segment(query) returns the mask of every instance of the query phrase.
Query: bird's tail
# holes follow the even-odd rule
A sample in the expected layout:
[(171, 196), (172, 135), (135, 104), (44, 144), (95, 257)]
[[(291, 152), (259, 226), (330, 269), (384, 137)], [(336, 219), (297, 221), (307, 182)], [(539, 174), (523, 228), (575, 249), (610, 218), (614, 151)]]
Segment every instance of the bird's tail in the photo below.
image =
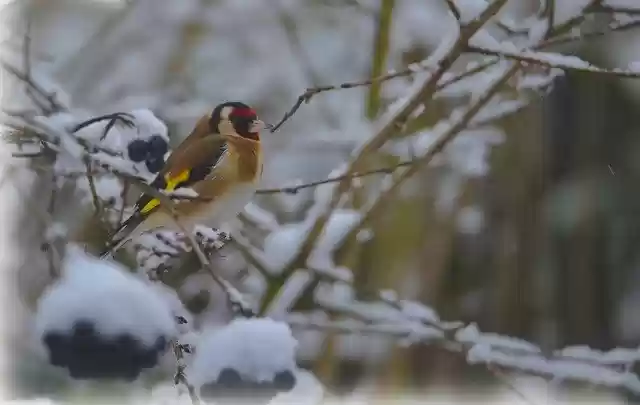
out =
[(123, 245), (127, 243), (130, 238), (131, 234), (144, 220), (143, 216), (137, 211), (119, 226), (110, 238), (105, 250), (101, 251), (100, 257), (102, 259), (110, 257), (114, 252), (120, 249)]

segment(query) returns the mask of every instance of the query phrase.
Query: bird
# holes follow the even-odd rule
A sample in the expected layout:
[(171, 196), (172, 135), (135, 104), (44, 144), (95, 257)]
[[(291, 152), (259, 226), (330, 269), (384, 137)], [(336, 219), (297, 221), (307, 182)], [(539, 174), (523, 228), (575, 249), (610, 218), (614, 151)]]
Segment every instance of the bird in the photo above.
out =
[[(196, 198), (174, 202), (174, 212), (181, 225), (188, 231), (192, 231), (194, 226), (202, 224), (217, 228), (236, 217), (253, 197), (263, 173), (263, 157), (260, 133), (266, 126), (258, 117), (256, 111), (246, 104), (238, 101), (230, 101), (219, 104), (209, 113), (200, 118), (191, 132), (168, 157), (166, 162), (150, 186), (159, 191), (171, 192), (188, 186), (198, 194)], [(162, 207), (160, 201), (152, 195), (144, 192), (135, 203), (133, 213), (113, 233), (100, 257), (104, 258), (112, 254), (134, 238), (146, 232), (160, 228), (181, 231), (172, 214)]]

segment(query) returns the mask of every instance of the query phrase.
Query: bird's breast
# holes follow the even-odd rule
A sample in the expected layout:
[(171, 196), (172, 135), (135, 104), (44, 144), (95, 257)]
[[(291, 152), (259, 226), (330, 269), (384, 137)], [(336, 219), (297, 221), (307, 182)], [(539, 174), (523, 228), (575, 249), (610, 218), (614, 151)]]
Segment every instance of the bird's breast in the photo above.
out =
[(256, 185), (252, 183), (247, 182), (243, 183), (238, 183), (221, 196), (212, 204), (206, 204), (197, 212), (194, 218), (196, 224), (209, 225), (207, 226), (218, 227), (232, 220), (243, 210), (246, 205), (254, 196), (256, 189)]

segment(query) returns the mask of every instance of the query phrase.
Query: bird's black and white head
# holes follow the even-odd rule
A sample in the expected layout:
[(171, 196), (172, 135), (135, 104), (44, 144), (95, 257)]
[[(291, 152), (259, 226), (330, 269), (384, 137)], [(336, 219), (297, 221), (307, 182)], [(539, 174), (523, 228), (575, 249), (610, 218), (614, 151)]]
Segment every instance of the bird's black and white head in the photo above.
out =
[(226, 102), (216, 106), (211, 114), (209, 124), (211, 132), (233, 137), (239, 137), (256, 141), (260, 140), (260, 131), (265, 128), (264, 122), (259, 119), (254, 109), (244, 103), (238, 102)]

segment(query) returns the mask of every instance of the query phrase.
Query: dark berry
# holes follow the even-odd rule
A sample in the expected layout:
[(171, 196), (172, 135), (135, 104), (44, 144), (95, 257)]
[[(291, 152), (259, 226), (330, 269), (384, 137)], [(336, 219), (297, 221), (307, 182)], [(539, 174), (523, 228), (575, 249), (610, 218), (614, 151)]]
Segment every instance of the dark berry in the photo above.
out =
[(142, 369), (154, 367), (157, 363), (159, 354), (166, 346), (168, 339), (164, 336), (159, 336), (151, 346), (144, 346), (136, 337), (129, 334), (123, 334), (116, 337), (105, 336), (97, 332), (94, 323), (84, 320), (78, 320), (67, 336), (56, 332), (50, 332), (43, 337), (43, 341), (49, 350), (49, 355), (51, 364), (68, 369), (71, 376), (77, 379), (122, 379), (130, 381), (135, 380), (139, 375)]
[(137, 163), (144, 161), (147, 157), (149, 153), (149, 145), (146, 141), (137, 139), (129, 143), (127, 147), (129, 158), (133, 161)]
[(95, 329), (94, 325), (91, 321), (85, 320), (79, 320), (74, 323), (73, 330), (74, 336), (83, 337), (95, 336)]
[(220, 385), (227, 388), (233, 388), (240, 387), (243, 383), (242, 378), (239, 373), (235, 370), (231, 368), (224, 368), (219, 374), (217, 382)]
[(288, 370), (278, 372), (275, 376), (273, 380), (273, 384), (275, 388), (281, 391), (290, 391), (295, 385), (296, 379), (293, 373)]
[(47, 333), (43, 338), (44, 344), (47, 346), (49, 354), (49, 362), (53, 365), (62, 367), (66, 365), (69, 359), (71, 352), (68, 337), (56, 332)]
[(168, 145), (166, 141), (159, 135), (153, 135), (148, 141), (149, 149), (149, 153), (151, 157), (156, 158), (163, 158), (168, 150)]
[(149, 172), (154, 173), (154, 174), (159, 172), (162, 168), (164, 164), (164, 160), (161, 158), (151, 158), (146, 160), (146, 166), (149, 171)]
[(167, 347), (168, 341), (166, 337), (164, 336), (160, 336), (158, 337), (157, 337), (153, 346), (151, 347), (155, 350), (159, 352), (164, 352)]
[(138, 365), (142, 368), (151, 368), (157, 363), (158, 353), (155, 349), (147, 349), (138, 353)]
[(273, 383), (267, 382), (257, 382), (253, 384), (252, 391), (256, 397), (271, 398), (278, 394), (278, 390)]

